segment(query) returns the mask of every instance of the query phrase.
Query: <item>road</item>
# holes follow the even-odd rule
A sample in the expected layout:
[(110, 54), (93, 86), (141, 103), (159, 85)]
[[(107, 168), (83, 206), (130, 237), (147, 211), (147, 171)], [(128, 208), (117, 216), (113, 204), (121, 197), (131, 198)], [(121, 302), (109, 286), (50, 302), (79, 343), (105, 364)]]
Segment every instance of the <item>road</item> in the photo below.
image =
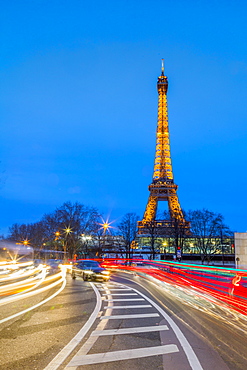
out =
[[(161, 287), (132, 274), (119, 273), (113, 275), (109, 283), (98, 283), (85, 282), (81, 279), (72, 280), (70, 274), (67, 274), (67, 285), (58, 295), (36, 308), (1, 324), (0, 345), (1, 352), (0, 369), (9, 370), (46, 370), (63, 369), (72, 370), (76, 369), (97, 370), (134, 369), (209, 370), (235, 370), (247, 368), (247, 357), (246, 350), (247, 336), (241, 321), (237, 327), (229, 312), (229, 321), (223, 317), (220, 308), (217, 312), (209, 312), (207, 304), (201, 311), (198, 305), (188, 304), (182, 299), (166, 291)], [(31, 306), (38, 298), (30, 297), (18, 303), (19, 309)], [(49, 291), (43, 293), (42, 299), (44, 300), (53, 293)], [(7, 304), (11, 312), (16, 303)]]

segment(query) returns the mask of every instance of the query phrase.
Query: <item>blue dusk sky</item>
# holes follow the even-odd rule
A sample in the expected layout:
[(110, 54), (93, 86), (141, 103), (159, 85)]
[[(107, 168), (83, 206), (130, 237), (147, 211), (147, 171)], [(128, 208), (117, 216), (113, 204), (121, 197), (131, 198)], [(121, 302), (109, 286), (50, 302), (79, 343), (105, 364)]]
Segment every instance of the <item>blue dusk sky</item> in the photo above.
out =
[(226, 224), (234, 231), (245, 232), (247, 228), (247, 165), (246, 161), (247, 127), (247, 1), (211, 0), (135, 0), (104, 1), (94, 0), (10, 0), (1, 2), (0, 25), (1, 56), (0, 61), (1, 94), (0, 99), (1, 134), (0, 153), (0, 194), (1, 200), (0, 233), (5, 235), (12, 224), (32, 223), (40, 220), (42, 216), (69, 201), (97, 207), (104, 216), (119, 222), (125, 213), (135, 212), (142, 218), (148, 198), (148, 185), (152, 182), (157, 116), (157, 97), (156, 82), (161, 69), (161, 58), (165, 58), (165, 72), (169, 81), (168, 97), (171, 152), (175, 182), (178, 186), (178, 197), (184, 210), (205, 208), (223, 214)]

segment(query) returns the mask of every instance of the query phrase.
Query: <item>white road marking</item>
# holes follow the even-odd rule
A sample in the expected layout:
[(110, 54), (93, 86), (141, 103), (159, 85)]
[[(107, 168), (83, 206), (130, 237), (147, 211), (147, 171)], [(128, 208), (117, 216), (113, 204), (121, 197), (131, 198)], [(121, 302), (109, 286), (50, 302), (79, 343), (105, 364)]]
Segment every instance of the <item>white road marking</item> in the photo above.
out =
[(109, 286), (105, 287), (107, 286), (103, 287), (106, 288), (110, 290), (118, 288), (119, 289), (125, 289), (127, 288), (121, 285), (120, 286), (112, 285), (113, 286)]
[(122, 299), (105, 299), (104, 297), (103, 301), (106, 302), (122, 302), (137, 301), (144, 301), (146, 300), (142, 298), (138, 298)]
[(127, 319), (140, 318), (155, 317), (159, 317), (160, 315), (156, 313), (151, 313), (149, 314), (139, 314), (125, 315), (121, 315), (105, 316), (101, 316), (100, 318), (101, 320), (108, 319)]
[[(175, 344), (163, 345), (155, 347), (149, 347), (134, 349), (116, 351), (104, 353), (101, 353), (86, 355), (99, 336), (110, 335), (124, 334), (149, 331), (158, 331), (169, 330), (167, 325), (142, 327), (128, 328), (120, 329), (104, 330), (105, 325), (101, 328), (101, 324), (106, 323), (111, 319), (139, 318), (154, 317), (158, 317), (159, 313), (134, 315), (116, 315), (111, 316), (111, 311), (113, 307), (109, 303), (105, 313), (107, 315), (100, 318), (100, 322), (95, 331), (91, 335), (88, 340), (65, 368), (71, 370), (78, 368), (76, 366), (117, 361), (138, 358), (161, 355), (177, 352), (179, 352), (178, 348)], [(99, 297), (100, 303), (98, 311), (99, 313), (102, 301), (112, 302), (119, 301), (126, 301), (146, 300), (165, 318), (170, 325), (178, 339), (186, 355), (192, 369), (193, 370), (203, 370), (199, 361), (189, 343), (177, 325), (166, 313), (160, 306), (136, 289), (132, 288), (135, 293), (117, 293), (113, 294), (109, 292), (103, 295), (109, 298), (101, 297), (97, 289), (91, 284), (96, 292), (97, 302)], [(111, 299), (114, 295), (127, 296), (138, 295), (144, 298), (124, 299)], [(43, 370), (53, 370), (57, 369), (71, 352), (71, 349), (64, 358), (56, 367), (47, 367)], [(82, 338), (76, 343), (78, 344)]]
[(96, 319), (100, 310), (102, 302), (101, 297), (98, 291), (94, 285), (95, 284), (90, 283), (95, 292), (97, 300), (95, 308), (88, 320), (82, 328), (70, 342), (60, 351), (57, 355), (47, 366), (44, 370), (55, 370), (59, 368), (59, 367), (84, 337)]
[[(96, 341), (98, 337), (105, 335), (111, 335), (122, 334), (160, 331), (165, 330), (169, 330), (167, 326), (168, 325), (158, 326), (139, 327), (108, 330), (104, 330), (105, 324), (103, 328), (100, 324), (106, 323), (111, 319), (121, 319), (126, 318), (131, 319), (153, 317), (159, 317), (158, 313), (131, 315), (111, 315), (113, 307), (114, 308), (118, 306), (111, 306), (110, 302), (115, 301), (112, 297), (110, 293), (108, 293), (108, 306), (106, 307), (105, 316), (100, 316), (100, 322), (96, 329), (79, 351), (72, 359), (65, 369), (70, 370), (74, 370), (78, 367), (76, 366), (98, 363), (108, 362), (128, 359), (132, 359), (151, 356), (162, 355), (179, 351), (175, 344), (162, 346), (133, 349), (104, 353), (98, 353), (94, 355), (87, 355), (90, 349)], [(144, 305), (137, 305), (139, 306), (143, 306), (153, 307), (150, 305)], [(143, 298), (133, 298), (139, 300), (139, 299), (144, 300)], [(124, 299), (121, 301), (128, 301), (128, 299)]]
[(157, 309), (170, 325), (173, 330), (183, 349), (189, 362), (192, 369), (193, 370), (203, 370), (203, 369), (196, 355), (188, 341), (182, 332), (177, 325), (167, 313), (157, 304), (145, 295), (139, 291), (133, 288), (133, 291), (135, 291), (153, 305), (153, 307)]
[[(93, 346), (96, 341), (97, 341), (98, 337), (96, 336), (91, 336), (90, 334), (90, 336), (87, 340), (78, 351), (76, 355), (72, 358), (75, 358), (79, 356), (83, 356), (87, 355), (87, 354)], [(105, 321), (100, 321), (98, 325), (97, 324), (97, 329), (99, 329), (99, 331), (104, 331), (104, 329), (106, 326), (108, 322), (108, 320), (103, 320)], [(106, 311), (107, 315), (111, 315), (112, 311), (109, 307)], [(77, 366), (71, 366), (73, 367), (69, 367), (69, 370), (76, 370), (77, 368)], [(68, 368), (66, 365), (65, 370), (68, 369)], [(106, 290), (107, 292), (107, 289)]]
[(104, 353), (100, 353), (89, 355), (83, 356), (79, 356), (73, 359), (67, 366), (68, 367), (73, 366), (77, 366), (109, 362), (139, 358), (152, 356), (161, 355), (177, 352), (179, 351), (176, 345), (170, 344), (172, 345), (166, 345), (154, 347), (140, 348), (136, 349), (116, 351)]
[(107, 306), (103, 308), (105, 309), (109, 308), (114, 309), (121, 309), (136, 308), (149, 308), (153, 306), (149, 305), (133, 305), (119, 306), (113, 305), (115, 306)]
[(133, 290), (131, 288), (109, 288), (110, 291), (126, 291)]
[(103, 294), (103, 296), (108, 295), (117, 296), (115, 295), (122, 296), (134, 296), (135, 294), (135, 296), (139, 294), (135, 293), (116, 293), (110, 294), (112, 293), (105, 293), (107, 294)]
[(159, 325), (161, 326), (156, 326), (138, 327), (126, 328), (122, 329), (102, 330), (97, 330), (93, 331), (91, 335), (94, 336), (114, 335), (127, 334), (133, 333), (152, 332), (158, 331), (169, 330), (168, 326), (166, 325)]
[(101, 285), (101, 287), (109, 289), (113, 288), (117, 288), (115, 287), (120, 288), (125, 288), (127, 287), (122, 285), (118, 284), (120, 285), (115, 284), (112, 284), (108, 285)]

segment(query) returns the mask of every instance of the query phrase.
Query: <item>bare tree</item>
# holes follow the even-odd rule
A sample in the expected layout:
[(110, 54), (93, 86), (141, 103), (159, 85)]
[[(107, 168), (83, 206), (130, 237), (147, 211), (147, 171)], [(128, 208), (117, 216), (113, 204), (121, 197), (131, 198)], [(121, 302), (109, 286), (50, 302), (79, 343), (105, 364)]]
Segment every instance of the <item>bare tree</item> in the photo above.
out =
[(65, 202), (61, 207), (56, 209), (53, 215), (48, 215), (48, 221), (53, 223), (57, 230), (60, 234), (60, 238), (62, 242), (63, 246), (64, 253), (68, 253), (70, 258), (79, 251), (83, 244), (80, 236), (87, 234), (91, 234), (96, 231), (98, 227), (98, 223), (99, 215), (98, 211), (93, 207), (88, 207), (84, 205), (77, 202), (73, 204), (70, 202)]
[(206, 262), (209, 263), (213, 257), (219, 250), (219, 246), (222, 242), (223, 238), (231, 238), (233, 233), (230, 231), (229, 227), (224, 224), (224, 220), (223, 216), (219, 213), (215, 213), (210, 211), (206, 209), (201, 210), (189, 211), (187, 214), (188, 219), (190, 220), (191, 226), (191, 231), (192, 235), (195, 239), (198, 245), (198, 249), (200, 250), (201, 258), (202, 263)]
[(160, 228), (159, 227), (156, 220), (154, 220), (146, 223), (145, 226), (146, 232), (147, 230), (148, 237), (143, 238), (143, 244), (148, 247), (149, 250), (150, 248), (150, 252), (153, 260), (155, 259), (155, 255), (158, 253), (159, 253), (161, 242)]
[(118, 226), (120, 233), (123, 237), (125, 242), (125, 248), (126, 258), (131, 258), (131, 244), (135, 239), (137, 231), (137, 222), (139, 218), (136, 213), (128, 213), (123, 216), (122, 220)]
[[(190, 230), (189, 230), (187, 222), (184, 222), (179, 219), (179, 217), (171, 217), (170, 220), (170, 226), (167, 231), (167, 236), (171, 237), (173, 239), (174, 243), (175, 250), (175, 254), (178, 260), (182, 259), (182, 255), (184, 243), (185, 238), (189, 236), (190, 234)], [(183, 214), (186, 220), (186, 217), (187, 219), (186, 213), (183, 209)], [(180, 254), (178, 256), (178, 254), (179, 249), (180, 250)]]
[(11, 240), (21, 243), (26, 242), (31, 245), (35, 247), (41, 247), (45, 240), (45, 228), (42, 222), (36, 222), (38, 223), (28, 224), (13, 224), (9, 229), (9, 234), (8, 239)]
[(96, 208), (86, 206), (77, 202), (73, 204), (70, 202), (66, 202), (52, 213), (44, 215), (41, 221), (33, 224), (21, 225), (15, 224), (10, 227), (9, 233), (9, 239), (20, 242), (27, 239), (32, 246), (41, 247), (45, 244), (54, 248), (59, 251), (63, 250), (70, 258), (84, 246), (81, 237), (83, 235), (90, 235), (97, 231), (98, 225), (99, 214)]

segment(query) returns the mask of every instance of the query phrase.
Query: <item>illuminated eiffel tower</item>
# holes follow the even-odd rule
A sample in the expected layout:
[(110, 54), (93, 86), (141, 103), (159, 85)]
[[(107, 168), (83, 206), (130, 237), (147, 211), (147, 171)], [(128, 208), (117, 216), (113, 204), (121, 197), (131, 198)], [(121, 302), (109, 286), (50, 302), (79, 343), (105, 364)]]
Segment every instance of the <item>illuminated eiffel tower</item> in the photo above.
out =
[[(185, 221), (183, 213), (181, 209), (177, 194), (177, 189), (178, 187), (174, 182), (171, 160), (169, 135), (168, 120), (167, 94), (168, 86), (168, 80), (164, 73), (164, 61), (162, 58), (162, 70), (161, 74), (158, 78), (157, 84), (158, 94), (158, 117), (156, 137), (156, 148), (154, 168), (153, 176), (153, 180), (148, 189), (150, 193), (146, 209), (142, 221), (138, 221), (138, 234), (148, 234), (149, 232), (150, 226), (155, 227), (159, 230), (160, 235), (165, 235), (167, 231), (176, 225), (177, 226), (181, 226), (189, 231), (189, 222)], [(156, 216), (158, 204), (159, 201), (167, 201), (170, 218), (169, 220), (156, 220)]]

